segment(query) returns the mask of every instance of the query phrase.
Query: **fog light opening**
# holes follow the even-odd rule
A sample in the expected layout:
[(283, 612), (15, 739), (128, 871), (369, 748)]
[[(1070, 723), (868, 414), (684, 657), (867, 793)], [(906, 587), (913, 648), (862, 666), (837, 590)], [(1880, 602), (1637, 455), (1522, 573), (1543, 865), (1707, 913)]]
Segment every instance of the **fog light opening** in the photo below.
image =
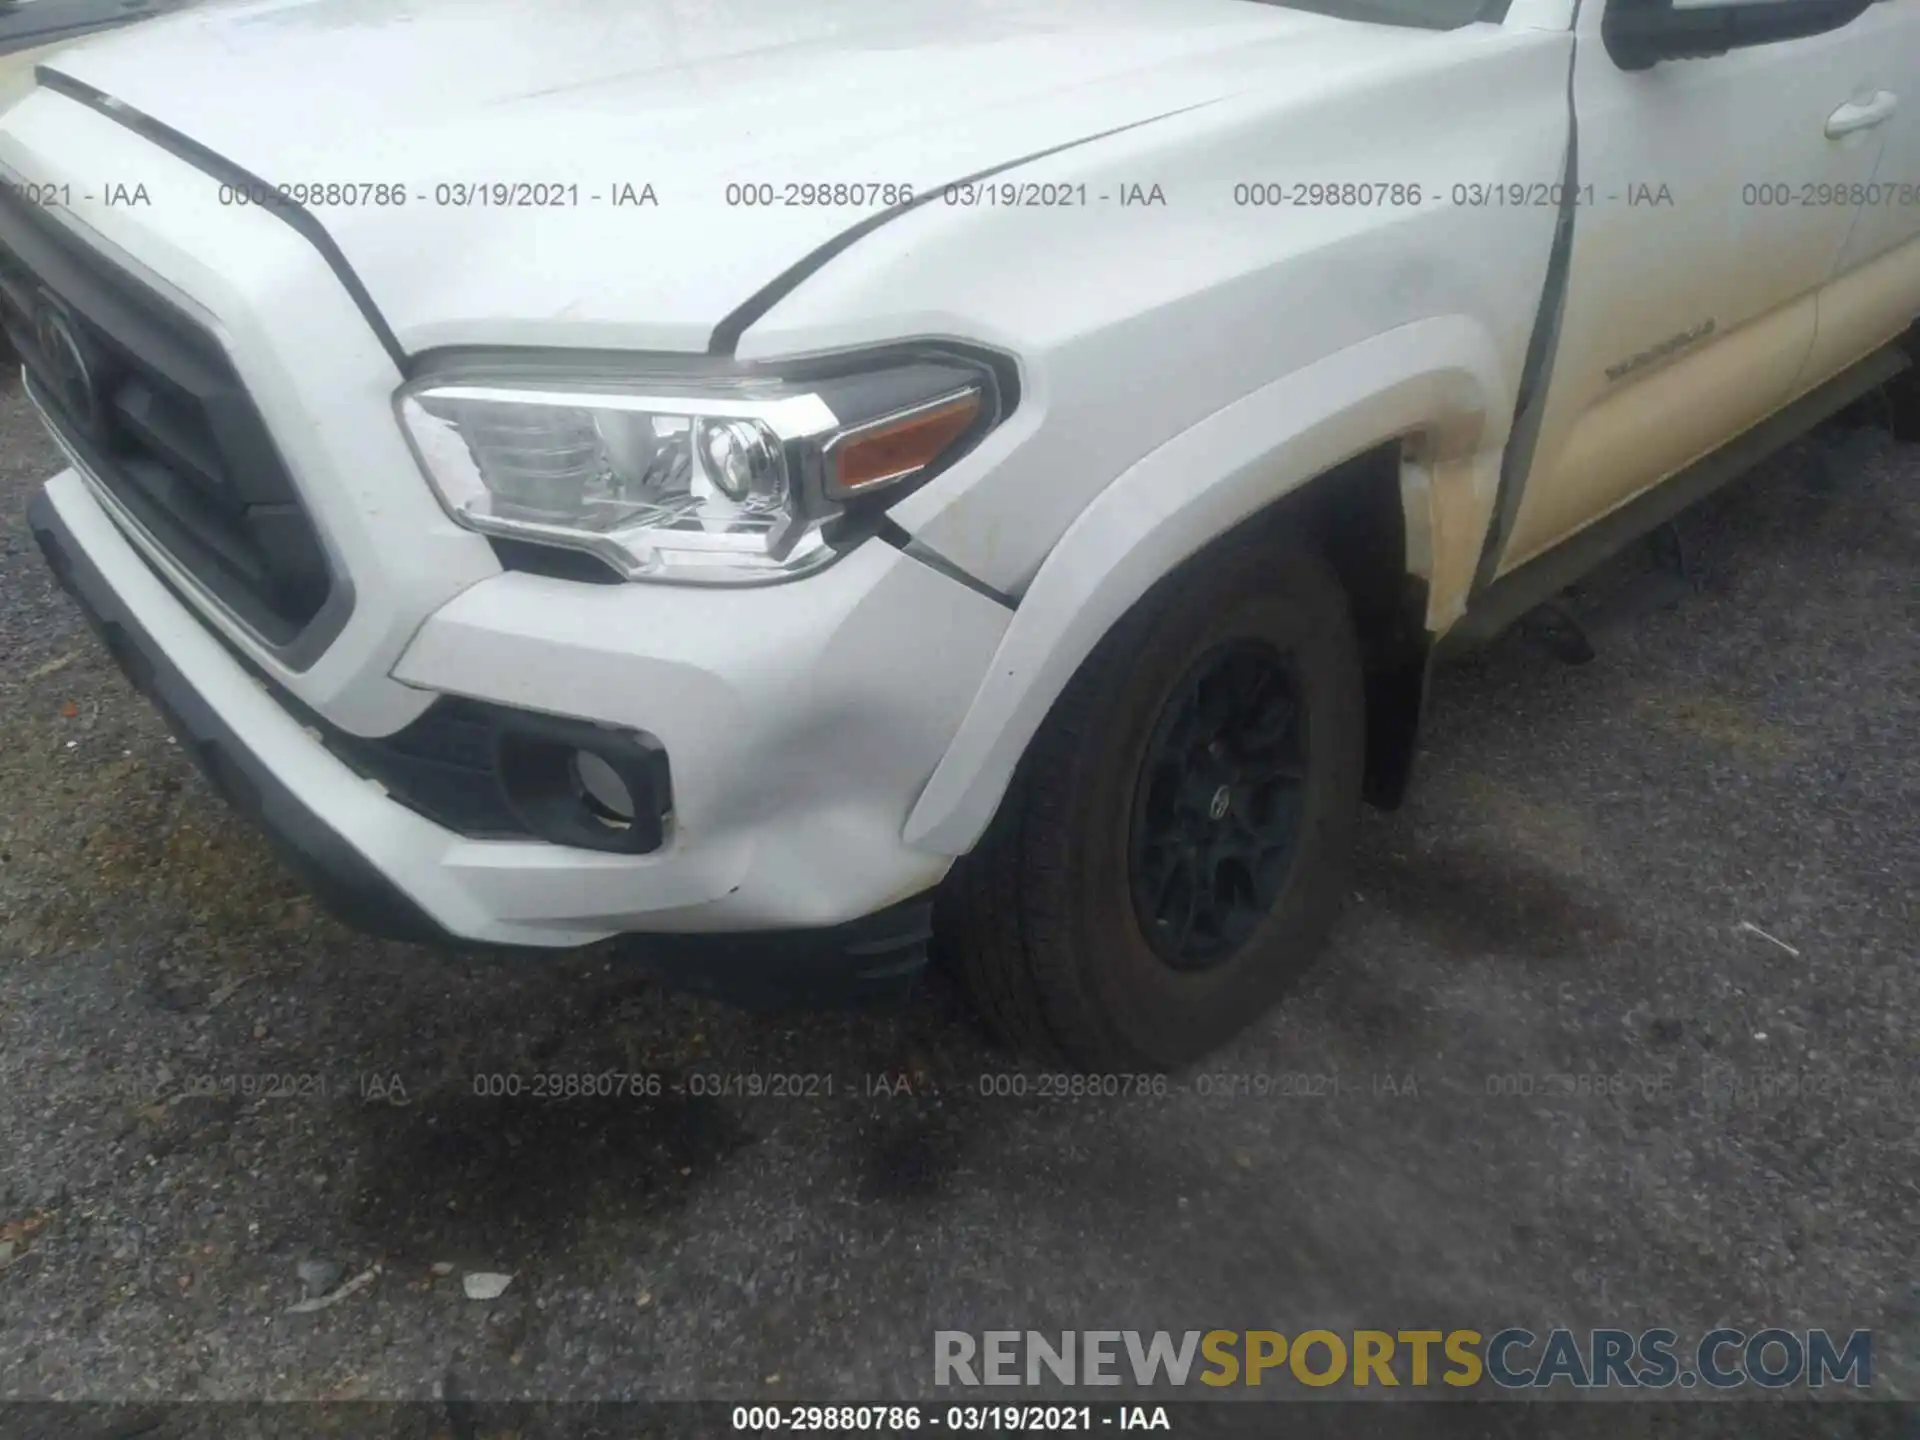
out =
[(579, 802), (595, 821), (608, 828), (622, 831), (630, 829), (634, 822), (636, 805), (626, 783), (607, 761), (592, 751), (575, 748), (569, 758), (569, 773)]
[(665, 752), (645, 738), (582, 722), (517, 714), (494, 731), (499, 783), (508, 803), (533, 835), (553, 843), (628, 854), (650, 853), (663, 843), (663, 817), (672, 806)]

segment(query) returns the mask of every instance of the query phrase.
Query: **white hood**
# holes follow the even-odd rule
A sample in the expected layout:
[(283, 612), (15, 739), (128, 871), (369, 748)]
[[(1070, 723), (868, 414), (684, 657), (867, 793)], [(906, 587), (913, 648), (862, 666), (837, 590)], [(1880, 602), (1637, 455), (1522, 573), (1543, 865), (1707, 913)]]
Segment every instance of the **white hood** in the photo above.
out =
[[(1305, 54), (1379, 39), (1379, 30), (1243, 0), (250, 0), (207, 5), (62, 53), (51, 67), (141, 111), (271, 183), (403, 184), (405, 206), (312, 207), (408, 350), (484, 339), (496, 326), (522, 342), (615, 343), (643, 316), (648, 334), (677, 348), (704, 349), (717, 323), (805, 256), (872, 213), (872, 208), (728, 206), (729, 183), (829, 182), (913, 186), (914, 192), (1220, 97), (1233, 87), (1223, 57), (1264, 41)], [(578, 205), (534, 208), (436, 204), (437, 187), (505, 182), (578, 187)], [(648, 185), (657, 204), (616, 207), (615, 194), (645, 199)]]

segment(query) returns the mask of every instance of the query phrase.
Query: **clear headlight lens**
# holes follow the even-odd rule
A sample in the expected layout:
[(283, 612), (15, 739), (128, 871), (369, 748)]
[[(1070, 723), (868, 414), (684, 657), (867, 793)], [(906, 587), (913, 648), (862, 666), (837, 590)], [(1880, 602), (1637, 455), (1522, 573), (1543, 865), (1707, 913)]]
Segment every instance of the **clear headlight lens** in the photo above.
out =
[(413, 383), (397, 397), (401, 421), (441, 502), (458, 522), (482, 533), (589, 551), (630, 579), (737, 584), (789, 578), (831, 562), (830, 521), (889, 502), (960, 455), (1000, 418), (999, 390), (989, 366), (942, 355), (808, 380), (727, 376), (697, 379), (468, 371)]

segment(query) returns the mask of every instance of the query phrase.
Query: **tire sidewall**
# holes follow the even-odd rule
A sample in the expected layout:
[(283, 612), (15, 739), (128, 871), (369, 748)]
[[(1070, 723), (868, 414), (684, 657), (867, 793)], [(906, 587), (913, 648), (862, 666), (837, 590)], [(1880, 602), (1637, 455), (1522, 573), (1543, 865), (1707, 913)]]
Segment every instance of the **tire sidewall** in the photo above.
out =
[[(1072, 865), (1079, 976), (1119, 1047), (1160, 1068), (1176, 1068), (1215, 1048), (1273, 1003), (1310, 959), (1340, 894), (1358, 808), (1364, 753), (1364, 705), (1355, 638), (1343, 591), (1326, 563), (1309, 554), (1267, 555), (1259, 565), (1235, 564), (1181, 602), (1163, 608), (1135, 643), (1133, 663), (1122, 666), (1074, 796), (1071, 832), (1083, 841)], [(1132, 899), (1129, 858), (1135, 796), (1158, 717), (1196, 663), (1211, 650), (1235, 640), (1264, 641), (1291, 658), (1309, 743), (1301, 829), (1292, 866), (1272, 911), (1236, 953), (1211, 968), (1181, 972), (1158, 958), (1142, 932)]]

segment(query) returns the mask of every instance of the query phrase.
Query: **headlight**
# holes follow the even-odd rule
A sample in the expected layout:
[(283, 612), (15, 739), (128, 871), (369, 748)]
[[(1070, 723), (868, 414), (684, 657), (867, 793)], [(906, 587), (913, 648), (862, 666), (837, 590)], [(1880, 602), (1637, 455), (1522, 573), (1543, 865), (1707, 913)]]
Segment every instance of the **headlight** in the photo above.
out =
[(409, 384), (397, 397), (401, 421), (440, 500), (456, 521), (480, 533), (591, 552), (628, 579), (737, 584), (791, 578), (831, 562), (842, 521), (870, 514), (953, 462), (1002, 418), (1002, 389), (993, 365), (944, 353), (800, 377), (506, 368), (477, 362)]

